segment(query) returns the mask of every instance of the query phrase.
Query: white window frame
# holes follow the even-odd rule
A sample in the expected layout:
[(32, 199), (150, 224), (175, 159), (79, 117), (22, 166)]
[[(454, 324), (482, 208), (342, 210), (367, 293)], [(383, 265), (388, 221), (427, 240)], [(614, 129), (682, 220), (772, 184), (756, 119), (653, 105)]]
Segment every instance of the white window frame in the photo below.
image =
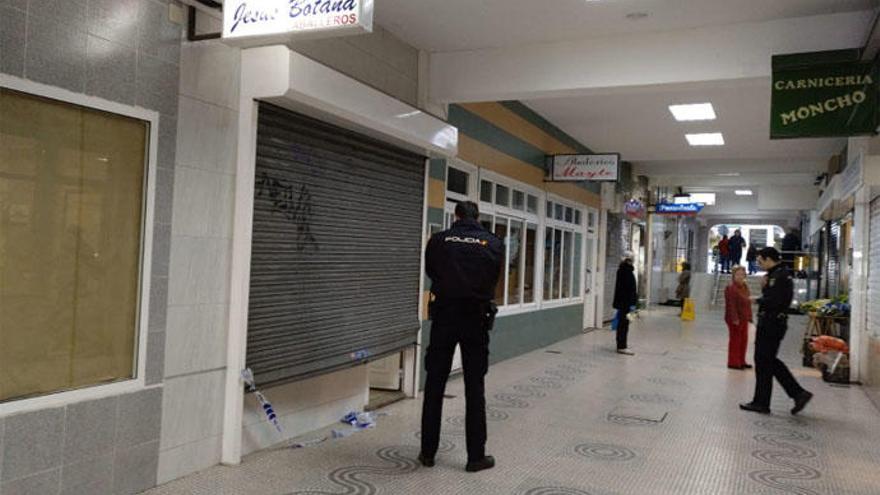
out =
[[(508, 260), (510, 255), (510, 247), (505, 238), (504, 281), (504, 301), (496, 301), (499, 307), (499, 315), (504, 316), (540, 310), (543, 282), (542, 275), (542, 244), (543, 240), (542, 229), (542, 199), (546, 194), (539, 189), (529, 185), (488, 170), (479, 169), (479, 185), (485, 180), (493, 183), (493, 191), (500, 185), (508, 188), (510, 192), (510, 202), (512, 206), (514, 189), (524, 193), (524, 209), (520, 211), (509, 206), (501, 206), (494, 203), (495, 196), (493, 192), (492, 202), (485, 202), (477, 198), (482, 218), (491, 215), (493, 219), (493, 230), (498, 215), (508, 220), (508, 233), (510, 220), (520, 221), (523, 225), (521, 245), (523, 251), (521, 255), (521, 266), (519, 272), (520, 302), (516, 304), (507, 304), (509, 293), (509, 285), (507, 279)], [(528, 303), (523, 302), (525, 295), (524, 289), (526, 256), (526, 238), (529, 224), (536, 226), (535, 241), (535, 253), (533, 263), (535, 270), (533, 281), (534, 291), (533, 301)], [(528, 195), (536, 196), (538, 203), (538, 213), (528, 213)], [(479, 196), (480, 186), (477, 187), (477, 196)]]
[[(541, 231), (544, 238), (547, 228), (557, 229), (572, 232), (572, 247), (576, 246), (576, 234), (581, 234), (581, 240), (580, 253), (573, 253), (571, 272), (569, 276), (574, 286), (575, 272), (577, 267), (575, 255), (580, 261), (580, 270), (584, 268), (588, 218), (587, 217), (588, 210), (585, 206), (551, 193), (547, 193), (542, 203), (544, 211), (548, 202), (561, 205), (565, 208), (570, 208), (581, 213), (581, 224), (577, 225), (573, 222), (568, 222), (551, 218), (554, 212), (545, 211), (542, 217), (543, 223)], [(541, 308), (555, 308), (584, 303), (584, 277), (581, 273), (578, 278), (578, 286), (570, 288), (570, 298), (543, 299), (544, 256), (541, 260), (542, 283), (541, 288), (542, 301)], [(565, 247), (563, 241), (561, 253), (563, 260), (565, 256)], [(562, 278), (559, 282), (560, 297), (562, 293)], [(542, 238), (542, 255), (546, 244)]]
[(153, 235), (159, 126), (159, 116), (157, 112), (138, 107), (130, 106), (11, 76), (0, 74), (0, 87), (36, 96), (149, 122), (149, 135), (145, 166), (143, 194), (143, 208), (141, 220), (141, 244), (139, 256), (139, 287), (137, 317), (133, 328), (136, 333), (136, 377), (113, 383), (89, 385), (75, 390), (52, 392), (45, 395), (20, 399), (13, 399), (0, 403), (0, 417), (20, 413), (61, 406), (154, 388), (161, 388), (162, 384), (146, 386), (146, 366), (150, 289), (152, 269)]

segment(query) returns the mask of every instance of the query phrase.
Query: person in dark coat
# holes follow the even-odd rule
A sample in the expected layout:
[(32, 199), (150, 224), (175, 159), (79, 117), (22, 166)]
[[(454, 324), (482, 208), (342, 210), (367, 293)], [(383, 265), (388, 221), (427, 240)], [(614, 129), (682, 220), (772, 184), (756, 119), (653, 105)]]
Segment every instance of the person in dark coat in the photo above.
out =
[(796, 257), (796, 253), (801, 250), (801, 240), (797, 233), (793, 228), (787, 232), (782, 241), (782, 261), (786, 268), (794, 272), (794, 261)]
[(423, 466), (432, 468), (439, 447), (443, 399), (456, 345), (461, 349), (465, 391), (465, 433), (468, 458), (466, 471), (475, 472), (491, 468), (496, 464), (494, 458), (485, 454), (487, 436), (486, 421), (485, 376), (488, 371), (489, 335), (496, 310), (492, 302), (504, 259), (504, 242), (480, 225), (478, 205), (469, 201), (457, 203), (455, 210), (456, 221), (450, 229), (433, 235), (428, 244), (425, 256), (426, 271), (432, 282), (431, 291), (435, 298), (429, 305), (429, 316), (432, 321), (430, 340), (425, 359), (426, 377), (422, 415), (421, 450), (418, 459)]
[(748, 275), (751, 275), (757, 273), (757, 254), (758, 250), (756, 246), (753, 244), (748, 247), (746, 258), (748, 265)]
[(730, 272), (730, 267), (736, 265), (740, 265), (742, 258), (743, 250), (746, 244), (744, 239), (741, 234), (741, 232), (738, 228), (728, 242), (729, 258), (728, 272)]
[(635, 309), (638, 302), (637, 284), (634, 271), (633, 256), (631, 252), (625, 253), (617, 271), (615, 289), (613, 303), (613, 308), (618, 310), (617, 345), (617, 352), (626, 355), (635, 355), (628, 347), (628, 340), (629, 323), (628, 314)]
[(721, 273), (730, 273), (729, 242), (728, 236), (725, 234), (722, 238), (718, 245), (721, 263)]

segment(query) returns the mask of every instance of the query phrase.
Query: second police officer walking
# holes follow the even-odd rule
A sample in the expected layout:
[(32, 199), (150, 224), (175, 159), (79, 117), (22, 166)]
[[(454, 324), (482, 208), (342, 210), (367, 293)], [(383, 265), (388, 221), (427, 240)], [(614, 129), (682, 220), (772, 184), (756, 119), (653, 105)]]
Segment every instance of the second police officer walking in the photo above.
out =
[(757, 331), (755, 346), (754, 363), (756, 378), (755, 394), (752, 401), (740, 405), (741, 409), (765, 414), (770, 413), (771, 396), (774, 377), (781, 384), (788, 396), (794, 400), (794, 406), (791, 410), (792, 415), (799, 413), (814, 396), (801, 387), (788, 368), (778, 357), (779, 348), (787, 329), (787, 311), (793, 299), (793, 284), (791, 274), (782, 263), (779, 251), (772, 247), (767, 247), (760, 250), (757, 257), (759, 265), (768, 272), (764, 279), (764, 285), (759, 303)]
[(420, 463), (427, 467), (434, 466), (439, 443), (444, 394), (456, 345), (461, 349), (465, 389), (466, 411), (465, 426), (468, 459), (466, 469), (470, 473), (492, 468), (495, 464), (494, 457), (485, 455), (486, 431), (485, 376), (488, 370), (489, 336), (496, 309), (492, 301), (504, 258), (503, 242), (484, 228), (479, 222), (479, 212), (476, 203), (465, 201), (457, 204), (455, 210), (456, 221), (450, 229), (433, 235), (429, 241), (426, 251), (426, 271), (432, 282), (431, 291), (435, 298), (429, 306), (429, 312), (432, 322), (429, 345), (425, 360), (427, 374), (422, 415)]

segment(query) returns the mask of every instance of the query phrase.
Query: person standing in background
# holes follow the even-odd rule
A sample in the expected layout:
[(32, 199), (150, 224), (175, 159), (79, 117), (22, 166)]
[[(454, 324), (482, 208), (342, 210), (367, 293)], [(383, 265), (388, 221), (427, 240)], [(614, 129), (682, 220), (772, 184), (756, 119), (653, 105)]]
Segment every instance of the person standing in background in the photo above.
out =
[(748, 274), (751, 275), (757, 273), (757, 248), (753, 244), (748, 247), (746, 258), (748, 266)]
[(721, 273), (730, 273), (729, 252), (729, 240), (727, 235), (725, 233), (722, 238), (718, 245), (719, 252), (721, 261)]
[(630, 355), (635, 355), (628, 347), (628, 337), (629, 323), (628, 314), (635, 309), (638, 302), (637, 284), (634, 272), (633, 254), (627, 251), (624, 255), (617, 271), (615, 289), (613, 303), (613, 308), (618, 310), (618, 326), (616, 331), (617, 343), (617, 351), (619, 354)]
[(741, 232), (738, 228), (728, 242), (729, 258), (728, 272), (730, 272), (730, 267), (736, 265), (741, 265), (743, 250), (746, 244), (744, 239), (741, 234)]

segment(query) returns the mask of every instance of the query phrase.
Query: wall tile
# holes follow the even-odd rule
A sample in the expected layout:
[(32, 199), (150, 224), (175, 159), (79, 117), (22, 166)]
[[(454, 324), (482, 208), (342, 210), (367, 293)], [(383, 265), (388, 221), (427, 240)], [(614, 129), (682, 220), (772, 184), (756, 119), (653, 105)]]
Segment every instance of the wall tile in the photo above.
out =
[(153, 56), (148, 55), (143, 52), (139, 52), (137, 60), (137, 76), (138, 82), (155, 93), (163, 95), (177, 95), (179, 88), (179, 69), (178, 65)]
[(173, 215), (172, 232), (174, 236), (191, 236), (231, 238), (234, 207), (234, 176), (214, 173), (181, 166), (176, 169), (174, 203), (176, 207)]
[(26, 26), (26, 12), (7, 7), (0, 6), (0, 72), (20, 77), (24, 74)]
[(110, 494), (113, 488), (113, 477), (114, 457), (112, 453), (65, 465), (62, 470), (61, 489), (61, 495), (87, 495)]
[(163, 451), (222, 434), (222, 426), (225, 373), (222, 369), (215, 372), (165, 379), (165, 397), (162, 414), (161, 447)]
[(158, 476), (157, 483), (162, 484), (202, 470), (207, 469), (220, 463), (222, 450), (222, 436), (213, 436), (206, 439), (180, 446), (175, 448), (160, 452), (159, 457)]
[(227, 174), (234, 174), (236, 165), (236, 147), (238, 116), (237, 112), (218, 106), (202, 102), (188, 97), (180, 96), (179, 136), (177, 154), (177, 164)]
[(169, 305), (222, 304), (228, 303), (230, 255), (230, 239), (224, 239), (181, 237), (172, 237), (171, 266), (169, 274)]
[[(148, 332), (164, 332), (167, 324), (168, 301), (166, 293), (166, 297), (161, 297), (155, 298), (151, 297), (150, 302), (149, 311)], [(157, 277), (152, 278), (160, 280), (167, 284), (168, 277)]]
[(112, 493), (116, 495), (134, 495), (142, 492), (156, 485), (158, 462), (158, 452), (159, 442), (155, 441), (126, 450), (117, 451), (113, 469), (114, 476), (113, 489)]
[(85, 26), (86, 22), (86, 10), (87, 0), (30, 0), (28, 7), (29, 18), (36, 17), (51, 20), (58, 23), (79, 28)]
[(177, 138), (178, 120), (170, 115), (160, 115), (159, 124), (158, 163), (158, 167), (169, 168), (174, 168), (176, 159)]
[(164, 377), (165, 363), (166, 334), (163, 332), (153, 332), (148, 335), (148, 339), (146, 360), (146, 372), (145, 383), (149, 386), (161, 383)]
[(138, 37), (137, 15), (132, 14), (138, 11), (139, 0), (89, 0), (87, 13), (88, 21), (87, 25), (89, 33), (113, 42), (123, 44), (136, 49)]
[(240, 49), (229, 47), (218, 40), (206, 42), (184, 44), (181, 49), (181, 82), (180, 93), (204, 102), (235, 110), (239, 108), (240, 88), (240, 79), (239, 75), (240, 61)]
[(174, 192), (174, 169), (159, 167), (156, 173), (156, 188), (154, 222), (159, 223), (171, 223)]
[(78, 92), (84, 92), (85, 82), (87, 43), (87, 35), (85, 31), (80, 31), (70, 27), (70, 24), (62, 24), (31, 13), (28, 18), (25, 72), (26, 78)]
[(177, 117), (177, 93), (167, 93), (163, 94), (155, 92), (153, 88), (140, 81), (136, 81), (135, 87), (136, 89), (136, 105), (140, 106), (147, 109), (154, 110), (165, 116), (173, 117)]
[[(154, 225), (153, 238), (152, 269), (154, 276), (167, 277), (168, 273), (169, 263), (171, 236), (171, 225), (167, 223), (158, 223)], [(150, 327), (152, 331), (155, 328), (151, 322)]]
[(5, 430), (3, 464), (2, 473), (3, 481), (12, 481), (60, 466), (62, 449), (58, 448), (63, 443), (63, 433), (65, 418), (65, 408), (55, 408), (8, 417), (5, 422)]
[(150, 0), (141, 0), (138, 11), (139, 34), (138, 43), (139, 51), (152, 55), (173, 63), (178, 63), (180, 58), (181, 26), (171, 23), (168, 19), (168, 10), (167, 3), (163, 5)]
[(89, 35), (87, 45), (87, 54), (88, 58), (85, 90), (87, 94), (93, 95), (131, 105), (135, 103), (135, 82), (136, 52), (132, 48)]
[(67, 407), (63, 462), (70, 463), (112, 452), (116, 430), (116, 417), (118, 401), (117, 397), (103, 399), (73, 404)]
[(27, 0), (0, 0), (0, 7), (9, 7), (17, 9), (22, 11), (26, 11), (27, 7)]
[(226, 363), (227, 327), (228, 305), (197, 305), (195, 306), (173, 306), (169, 308), (168, 325), (166, 340), (166, 376), (170, 377), (224, 367)]
[(61, 469), (57, 468), (50, 471), (45, 471), (29, 477), (0, 485), (0, 492), (4, 495), (54, 495), (59, 493), (61, 484)]
[(119, 397), (119, 406), (117, 416), (117, 430), (116, 441), (117, 449), (122, 449), (158, 440), (160, 435), (163, 394), (162, 388), (155, 388)]
[(167, 305), (168, 297), (169, 277), (154, 277), (151, 278), (150, 297), (151, 304), (155, 301), (165, 300)]

